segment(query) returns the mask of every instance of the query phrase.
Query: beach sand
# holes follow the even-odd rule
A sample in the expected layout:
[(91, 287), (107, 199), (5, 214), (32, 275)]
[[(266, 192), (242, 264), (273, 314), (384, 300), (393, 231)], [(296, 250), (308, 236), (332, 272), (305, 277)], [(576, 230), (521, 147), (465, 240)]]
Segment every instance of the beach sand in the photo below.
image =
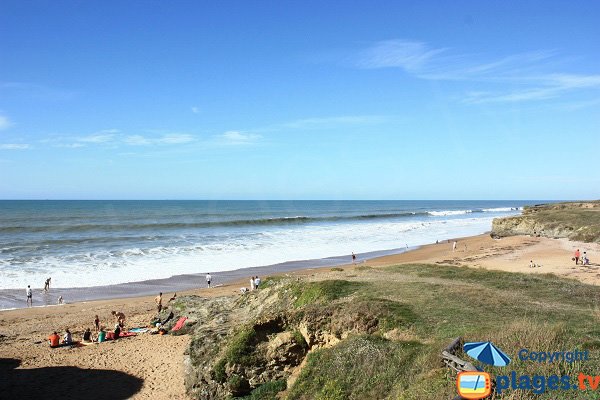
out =
[[(98, 314), (103, 325), (114, 326), (114, 320), (110, 314), (112, 310), (122, 311), (127, 315), (126, 327), (146, 326), (155, 314), (153, 296), (85, 302), (58, 306), (0, 311), (0, 397), (12, 398), (17, 397), (45, 398), (180, 399), (186, 398), (183, 380), (184, 368), (184, 353), (189, 341), (189, 336), (155, 335), (145, 334), (84, 347), (49, 349), (46, 337), (56, 329), (61, 335), (67, 327), (74, 333), (75, 340), (80, 340), (84, 328), (93, 326), (94, 315)], [(550, 273), (596, 285), (600, 284), (600, 270), (597, 263), (591, 266), (576, 266), (571, 259), (576, 248), (587, 252), (593, 263), (600, 252), (600, 245), (571, 242), (567, 240), (520, 236), (495, 240), (486, 235), (457, 239), (457, 250), (452, 252), (452, 241), (428, 245), (410, 252), (367, 260), (359, 260), (357, 265), (341, 266), (348, 270), (364, 264), (375, 267), (406, 263), (423, 263), (459, 265), (526, 273)], [(248, 284), (245, 280), (210, 289), (201, 289), (178, 293), (205, 296), (239, 295), (239, 288)], [(335, 276), (330, 267), (300, 270), (286, 274), (299, 275), (311, 275), (315, 279), (327, 279)], [(356, 270), (356, 274), (372, 275), (372, 271)], [(541, 267), (529, 268), (530, 260)], [(168, 299), (173, 293), (165, 293), (163, 297)]]

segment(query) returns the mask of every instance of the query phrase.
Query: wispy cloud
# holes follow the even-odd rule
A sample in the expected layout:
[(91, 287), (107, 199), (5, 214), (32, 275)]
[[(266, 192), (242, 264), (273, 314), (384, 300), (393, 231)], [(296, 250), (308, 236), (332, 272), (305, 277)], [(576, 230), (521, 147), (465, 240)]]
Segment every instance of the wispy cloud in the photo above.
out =
[(192, 113), (196, 114), (200, 113), (200, 108), (195, 106), (192, 106), (191, 109)]
[(175, 133), (170, 134), (166, 134), (158, 137), (149, 137), (141, 135), (129, 135), (124, 137), (123, 140), (124, 143), (130, 145), (144, 146), (153, 145), (161, 145), (159, 144), (170, 145), (191, 143), (197, 140), (194, 135), (189, 134)]
[(193, 142), (196, 140), (194, 136), (190, 134), (176, 133), (171, 134), (167, 134), (157, 139), (157, 143), (168, 144), (184, 144)]
[(428, 64), (437, 55), (447, 50), (442, 48), (438, 49), (429, 48), (424, 42), (412, 41), (396, 39), (379, 42), (369, 48), (362, 50), (357, 61), (357, 65), (361, 68), (381, 68), (396, 67), (401, 68), (409, 72), (414, 72), (418, 71)]
[(22, 150), (29, 149), (32, 147), (28, 144), (18, 143), (6, 143), (4, 144), (0, 144), (0, 150)]
[(94, 134), (77, 138), (77, 141), (85, 143), (104, 143), (111, 142), (116, 137), (115, 133), (102, 132)]
[(231, 130), (232, 131), (227, 131), (217, 137), (220, 143), (230, 145), (247, 145), (255, 143), (261, 139), (262, 139), (262, 135)]
[[(482, 55), (457, 54), (448, 48), (434, 48), (423, 42), (396, 39), (378, 42), (369, 47), (358, 52), (354, 65), (361, 69), (398, 68), (408, 74), (420, 79), (446, 81), (464, 81), (476, 83), (484, 83), (493, 88), (489, 90), (472, 90), (465, 93), (462, 100), (467, 103), (519, 102), (557, 98), (567, 93), (589, 89), (600, 89), (600, 74), (577, 74), (562, 72), (556, 72), (558, 51), (554, 50), (541, 50), (511, 55), (481, 62)], [(502, 90), (508, 85), (512, 86), (511, 90)], [(501, 83), (502, 88), (492, 87)]]
[(0, 130), (5, 130), (9, 128), (12, 124), (8, 117), (4, 115), (0, 115)]
[(353, 125), (376, 124), (385, 122), (389, 120), (389, 117), (378, 115), (347, 115), (345, 116), (335, 116), (308, 118), (300, 119), (281, 124), (280, 126), (284, 128), (299, 129), (314, 129), (325, 128), (343, 125)]

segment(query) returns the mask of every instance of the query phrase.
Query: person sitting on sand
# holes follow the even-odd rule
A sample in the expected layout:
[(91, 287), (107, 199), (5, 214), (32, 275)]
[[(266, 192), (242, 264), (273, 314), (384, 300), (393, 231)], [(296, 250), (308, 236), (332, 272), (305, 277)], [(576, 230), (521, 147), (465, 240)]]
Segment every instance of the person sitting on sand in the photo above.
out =
[(115, 326), (113, 333), (114, 334), (114, 338), (115, 340), (119, 338), (121, 330), (121, 326), (118, 322)]
[(55, 331), (48, 337), (49, 343), (51, 348), (58, 347), (60, 344), (60, 338), (56, 331)]
[(585, 265), (590, 265), (590, 262), (586, 252), (584, 250), (582, 258), (582, 264)]
[(98, 333), (97, 340), (100, 343), (105, 341), (106, 335), (106, 331), (105, 331), (103, 326), (101, 326)]
[(95, 315), (94, 324), (95, 330), (97, 333), (100, 329), (100, 321), (98, 315)]
[(125, 319), (126, 318), (124, 313), (123, 312), (119, 312), (113, 311), (110, 313), (114, 316), (115, 316), (117, 323), (121, 326), (119, 327), (124, 327)]
[(534, 268), (535, 266), (535, 265), (531, 259), (530, 262), (529, 266), (530, 268)]
[(83, 342), (92, 342), (92, 335), (91, 330), (90, 328), (86, 328), (86, 330), (85, 330), (82, 338)]
[(65, 333), (63, 337), (63, 344), (67, 344), (68, 345), (73, 343), (72, 336), (72, 335), (69, 329), (67, 329), (69, 328), (65, 329)]

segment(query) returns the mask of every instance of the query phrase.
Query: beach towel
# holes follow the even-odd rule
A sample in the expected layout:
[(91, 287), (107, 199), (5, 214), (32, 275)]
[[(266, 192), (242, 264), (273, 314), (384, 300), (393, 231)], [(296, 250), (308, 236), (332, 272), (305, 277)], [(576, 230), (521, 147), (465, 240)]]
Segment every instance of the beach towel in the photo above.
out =
[(184, 325), (185, 323), (188, 318), (186, 317), (181, 317), (177, 322), (172, 329), (172, 331), (177, 331), (181, 329)]
[(129, 332), (142, 333), (144, 333), (148, 331), (150, 329), (146, 328), (141, 328), (142, 327), (138, 328), (133, 328), (129, 330)]
[(119, 336), (119, 338), (121, 338), (135, 336), (138, 334), (135, 332), (127, 331), (129, 332), (121, 332)]

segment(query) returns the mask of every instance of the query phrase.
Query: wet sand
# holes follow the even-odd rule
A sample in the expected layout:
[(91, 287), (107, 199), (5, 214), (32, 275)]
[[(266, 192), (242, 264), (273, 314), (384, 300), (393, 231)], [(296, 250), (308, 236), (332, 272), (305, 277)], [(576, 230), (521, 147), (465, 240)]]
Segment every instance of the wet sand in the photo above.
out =
[[(105, 343), (75, 348), (50, 349), (45, 339), (54, 329), (62, 333), (67, 326), (74, 334), (75, 339), (79, 340), (84, 329), (93, 325), (94, 315), (98, 314), (103, 324), (110, 325), (115, 323), (109, 312), (113, 310), (123, 311), (127, 316), (126, 326), (146, 326), (155, 314), (154, 296), (81, 302), (59, 306), (0, 311), (0, 393), (11, 398), (15, 396), (37, 398), (87, 398), (186, 399), (183, 381), (184, 365), (184, 353), (189, 341), (189, 336), (155, 335), (144, 334)], [(528, 237), (513, 237), (495, 240), (486, 235), (457, 239), (457, 250), (452, 252), (452, 241), (429, 245), (405, 253), (359, 261), (356, 265), (344, 265), (343, 269), (352, 269), (361, 265), (376, 267), (407, 263), (449, 264), (527, 273), (551, 273), (596, 285), (600, 285), (600, 269), (597, 263), (590, 266), (575, 265), (571, 258), (575, 249), (587, 251), (593, 263), (600, 252), (600, 245), (571, 242), (566, 240)], [(202, 288), (178, 293), (205, 296), (239, 295), (239, 287), (248, 286), (246, 277), (211, 289)], [(292, 275), (311, 275), (315, 279), (327, 279), (336, 275), (329, 266), (287, 272)], [(173, 295), (156, 285), (156, 291), (163, 290), (165, 300)], [(529, 268), (530, 260), (541, 267)], [(367, 271), (356, 271), (357, 274), (373, 274)]]

